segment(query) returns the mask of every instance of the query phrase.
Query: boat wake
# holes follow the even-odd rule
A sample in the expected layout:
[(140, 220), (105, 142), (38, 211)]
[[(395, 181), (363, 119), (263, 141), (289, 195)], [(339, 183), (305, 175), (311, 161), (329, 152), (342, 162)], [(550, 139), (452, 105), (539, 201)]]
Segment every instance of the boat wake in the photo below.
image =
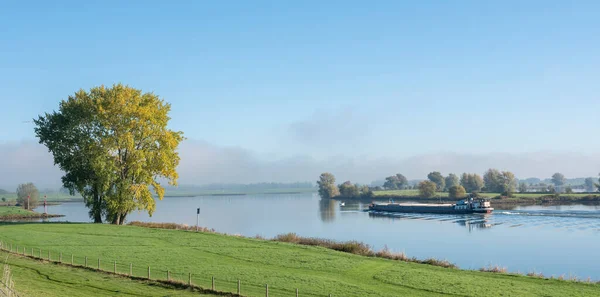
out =
[(390, 212), (369, 212), (369, 216), (373, 218), (384, 218), (395, 220), (409, 220), (432, 221), (452, 223), (472, 229), (486, 229), (498, 226), (503, 226), (507, 228), (547, 228), (565, 231), (581, 231), (590, 230), (600, 233), (600, 211), (566, 211), (544, 210), (499, 210), (491, 214), (471, 214), (461, 215), (447, 214), (443, 215), (439, 214), (394, 213)]

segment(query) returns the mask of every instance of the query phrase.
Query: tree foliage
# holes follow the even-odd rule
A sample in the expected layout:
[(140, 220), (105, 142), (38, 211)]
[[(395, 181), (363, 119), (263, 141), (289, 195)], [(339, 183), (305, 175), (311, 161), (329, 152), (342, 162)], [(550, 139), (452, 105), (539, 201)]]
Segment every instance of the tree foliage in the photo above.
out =
[(370, 188), (366, 185), (361, 186), (357, 184), (353, 184), (349, 180), (338, 186), (339, 192), (341, 197), (346, 198), (369, 198), (374, 196)]
[(397, 175), (386, 177), (385, 184), (384, 182), (383, 187), (390, 190), (405, 189), (408, 185), (408, 181), (404, 175), (398, 173)]
[(464, 198), (466, 195), (466, 191), (464, 187), (460, 185), (456, 185), (449, 188), (449, 198), (457, 199), (460, 198)]
[(338, 186), (339, 190), (340, 196), (345, 197), (359, 197), (360, 195), (360, 190), (359, 186), (352, 184), (349, 180)]
[(595, 190), (595, 188), (594, 179), (590, 177), (591, 178), (586, 178), (584, 182), (585, 191), (588, 192), (594, 192)]
[(338, 188), (335, 183), (335, 178), (333, 174), (329, 173), (322, 173), (317, 183), (319, 189), (318, 192), (321, 197), (326, 199), (333, 198), (340, 195), (339, 189)]
[(460, 182), (458, 176), (452, 173), (450, 173), (445, 179), (445, 186), (447, 190), (455, 186), (459, 186), (460, 184)]
[(92, 88), (89, 92), (81, 90), (60, 103), (59, 112), (47, 113), (35, 120), (35, 131), (40, 143), (46, 145), (54, 157), (54, 161), (65, 173), (62, 179), (64, 188), (69, 189), (71, 193), (78, 192), (83, 196), (95, 222), (101, 222), (102, 215), (113, 224), (123, 224), (128, 214), (136, 210), (145, 210), (152, 216), (156, 206), (153, 194), (162, 200), (164, 196), (164, 189), (159, 181), (164, 180), (173, 185), (177, 184), (178, 175), (176, 169), (180, 160), (177, 150), (179, 144), (183, 139), (183, 132), (168, 130), (170, 105), (154, 94), (118, 84), (108, 88), (103, 86)]
[(496, 169), (489, 169), (484, 175), (483, 179), (485, 187), (488, 192), (495, 192), (510, 196), (514, 192), (516, 188), (516, 181), (515, 177), (513, 173), (508, 171), (500, 171)]
[(440, 172), (435, 171), (428, 174), (428, 179), (436, 184), (436, 190), (439, 191), (443, 191), (445, 188), (445, 180), (443, 176)]
[(553, 174), (551, 180), (552, 182), (557, 188), (560, 187), (564, 185), (566, 180), (565, 176), (562, 174), (557, 172)]
[(31, 210), (38, 206), (39, 198), (39, 192), (36, 186), (32, 183), (25, 183), (18, 186), (16, 191), (17, 195), (17, 201), (24, 209)]
[(463, 173), (460, 180), (460, 184), (464, 187), (467, 192), (472, 193), (480, 192), (484, 184), (483, 179), (477, 174), (473, 174)]
[(574, 191), (573, 190), (571, 186), (569, 185), (567, 185), (565, 189), (565, 193), (568, 194), (573, 194)]
[(437, 184), (431, 181), (423, 181), (418, 184), (419, 194), (422, 198), (429, 198), (434, 197), (437, 189)]
[(526, 183), (525, 182), (521, 182), (520, 184), (519, 182), (519, 187), (518, 189), (520, 193), (524, 193), (527, 192), (528, 188)]

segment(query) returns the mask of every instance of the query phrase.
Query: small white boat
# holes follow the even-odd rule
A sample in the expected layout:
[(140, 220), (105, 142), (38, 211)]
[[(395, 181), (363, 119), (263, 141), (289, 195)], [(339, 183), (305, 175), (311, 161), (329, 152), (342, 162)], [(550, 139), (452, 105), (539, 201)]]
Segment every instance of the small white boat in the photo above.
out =
[(340, 202), (340, 206), (345, 206), (345, 202)]

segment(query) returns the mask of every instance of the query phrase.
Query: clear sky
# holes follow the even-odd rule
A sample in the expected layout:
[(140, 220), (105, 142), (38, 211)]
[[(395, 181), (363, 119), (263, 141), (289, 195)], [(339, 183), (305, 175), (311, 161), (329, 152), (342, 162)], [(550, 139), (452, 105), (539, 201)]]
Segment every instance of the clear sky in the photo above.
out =
[(295, 156), (408, 158), (420, 154), (446, 152), (466, 154), (508, 153), (517, 154), (545, 151), (595, 153), (600, 147), (600, 138), (597, 134), (600, 106), (600, 1), (189, 1), (4, 1), (0, 2), (0, 94), (2, 109), (0, 120), (0, 143), (7, 145), (35, 140), (29, 119), (58, 107), (58, 102), (79, 89), (121, 82), (159, 95), (172, 104), (172, 128), (184, 131), (190, 141), (230, 150), (239, 149), (262, 158), (290, 158)]

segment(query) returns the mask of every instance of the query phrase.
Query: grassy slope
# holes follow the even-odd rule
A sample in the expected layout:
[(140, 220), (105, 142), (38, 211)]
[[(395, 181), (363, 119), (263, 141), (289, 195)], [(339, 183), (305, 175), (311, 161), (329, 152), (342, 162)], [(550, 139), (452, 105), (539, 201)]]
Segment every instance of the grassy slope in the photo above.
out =
[(264, 296), (264, 283), (269, 284), (273, 296), (292, 296), (295, 288), (299, 288), (302, 296), (326, 296), (329, 292), (336, 296), (434, 296), (449, 295), (474, 296), (600, 296), (600, 285), (541, 279), (518, 276), (455, 270), (426, 265), (363, 257), (320, 248), (220, 235), (172, 230), (147, 229), (139, 227), (83, 224), (2, 224), (0, 228), (0, 239), (20, 246), (48, 248), (56, 255), (58, 251), (79, 256), (88, 256), (93, 266), (98, 256), (109, 261), (116, 260), (120, 263), (133, 263), (137, 267), (151, 266), (155, 274), (162, 274), (167, 269), (179, 272), (181, 278), (187, 277), (187, 272), (193, 272), (195, 284), (210, 286), (210, 276), (217, 277), (217, 290), (234, 290), (237, 278), (242, 279), (244, 295)]
[[(388, 190), (384, 191), (374, 191), (375, 196), (384, 196), (388, 195), (399, 196), (419, 196), (419, 190)], [(515, 198), (539, 198), (539, 197), (551, 195), (550, 193), (543, 194), (535, 193), (515, 193)], [(578, 198), (587, 196), (591, 195), (588, 193), (576, 193), (572, 194), (561, 194), (561, 196), (566, 197)], [(490, 198), (495, 197), (501, 195), (498, 193), (480, 193), (481, 196)], [(448, 197), (448, 192), (440, 192), (435, 194), (439, 197)]]
[(49, 297), (58, 296), (83, 296), (87, 297), (102, 296), (198, 296), (200, 293), (187, 290), (169, 288), (165, 286), (158, 286), (153, 283), (145, 281), (136, 281), (126, 278), (78, 268), (72, 268), (8, 254), (0, 251), (1, 262), (0, 267), (2, 267), (8, 255), (8, 263), (11, 269), (16, 290), (20, 296), (45, 296)]

